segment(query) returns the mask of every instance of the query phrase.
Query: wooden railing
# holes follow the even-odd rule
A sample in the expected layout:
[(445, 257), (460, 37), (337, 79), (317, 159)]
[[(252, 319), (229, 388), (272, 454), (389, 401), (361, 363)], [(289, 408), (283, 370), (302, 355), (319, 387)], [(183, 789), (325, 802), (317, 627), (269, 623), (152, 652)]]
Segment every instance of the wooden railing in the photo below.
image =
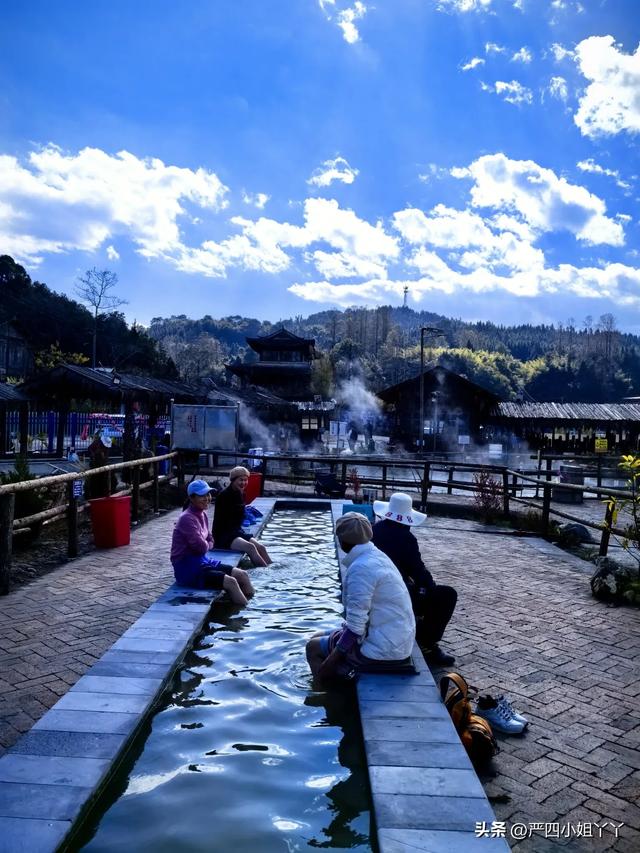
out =
[[(331, 470), (344, 488), (350, 486), (349, 471), (356, 467), (362, 489), (375, 489), (384, 501), (392, 491), (402, 490), (417, 493), (420, 508), (426, 510), (430, 492), (439, 487), (451, 495), (455, 491), (478, 493), (480, 489), (472, 475), (487, 472), (496, 481), (496, 490), (501, 497), (503, 515), (509, 517), (513, 503), (533, 508), (541, 512), (541, 533), (548, 536), (551, 514), (578, 523), (600, 532), (600, 555), (606, 555), (611, 534), (625, 537), (625, 531), (612, 527), (612, 515), (608, 506), (602, 522), (594, 522), (551, 506), (553, 489), (592, 495), (605, 502), (610, 498), (627, 499), (633, 497), (629, 491), (619, 488), (563, 483), (551, 479), (559, 472), (552, 467), (554, 457), (538, 458), (538, 467), (531, 470), (514, 470), (502, 465), (490, 465), (433, 459), (395, 459), (391, 457), (356, 457), (264, 455), (250, 457), (261, 473), (260, 495), (264, 494), (266, 482), (313, 486), (318, 472)], [(77, 514), (85, 509), (74, 495), (73, 481), (87, 479), (102, 474), (132, 469), (131, 486), (118, 491), (119, 495), (132, 494), (131, 518), (134, 523), (139, 519), (139, 495), (142, 490), (151, 488), (154, 512), (159, 512), (159, 484), (173, 477), (159, 475), (159, 463), (165, 460), (175, 460), (178, 484), (183, 484), (186, 470), (182, 454), (173, 452), (164, 455), (118, 463), (94, 469), (53, 476), (0, 486), (0, 595), (7, 592), (9, 584), (13, 534), (26, 527), (66, 515), (68, 535), (68, 555), (73, 558), (78, 552)], [(66, 499), (59, 505), (30, 516), (18, 519), (14, 518), (15, 494), (23, 491), (66, 485)], [(152, 465), (153, 477), (148, 481), (140, 483), (141, 470)], [(224, 453), (224, 458), (246, 460), (248, 454)], [(543, 495), (541, 503), (525, 496), (525, 490)], [(198, 466), (191, 464), (190, 473), (198, 475)], [(286, 472), (275, 470), (284, 463), (288, 467)], [(456, 475), (471, 476), (470, 480), (459, 479)], [(223, 477), (226, 467), (217, 473)], [(545, 466), (541, 474), (542, 460)]]
[[(184, 478), (182, 459), (176, 451), (168, 454), (107, 465), (92, 469), (45, 477), (0, 486), (0, 595), (7, 594), (10, 584), (13, 536), (17, 531), (63, 516), (67, 517), (67, 553), (70, 558), (78, 555), (78, 513), (84, 511), (86, 505), (80, 505), (78, 497), (74, 493), (74, 481), (85, 480), (107, 473), (106, 492), (110, 493), (111, 473), (131, 469), (131, 486), (117, 490), (118, 495), (131, 495), (131, 519), (134, 524), (139, 520), (140, 508), (140, 492), (151, 488), (154, 513), (159, 511), (159, 485), (174, 478), (175, 474), (159, 475), (159, 463), (165, 460), (177, 459), (177, 476), (180, 483)], [(60, 486), (66, 487), (66, 499), (61, 503), (44, 511), (20, 518), (15, 518), (15, 494), (36, 489), (55, 488)], [(144, 482), (140, 481), (141, 470), (152, 467), (152, 479)]]

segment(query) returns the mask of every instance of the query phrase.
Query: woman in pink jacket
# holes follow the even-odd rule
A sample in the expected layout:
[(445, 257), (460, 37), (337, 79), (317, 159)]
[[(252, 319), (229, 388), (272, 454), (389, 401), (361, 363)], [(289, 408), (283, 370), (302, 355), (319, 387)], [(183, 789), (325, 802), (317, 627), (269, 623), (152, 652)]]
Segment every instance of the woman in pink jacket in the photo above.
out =
[(171, 560), (178, 585), (201, 589), (226, 590), (233, 603), (245, 605), (254, 592), (248, 573), (244, 570), (223, 564), (207, 553), (215, 544), (209, 529), (208, 519), (206, 511), (210, 503), (210, 488), (204, 480), (193, 480), (187, 488), (189, 504), (179, 518), (173, 532), (171, 551)]

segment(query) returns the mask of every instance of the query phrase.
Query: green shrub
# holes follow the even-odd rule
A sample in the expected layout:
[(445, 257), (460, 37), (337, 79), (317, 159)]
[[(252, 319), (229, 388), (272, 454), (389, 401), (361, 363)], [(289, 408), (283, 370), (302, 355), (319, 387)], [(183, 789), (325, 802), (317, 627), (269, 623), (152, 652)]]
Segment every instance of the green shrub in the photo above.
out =
[[(15, 502), (14, 517), (17, 519), (33, 515), (45, 509), (47, 502), (44, 489), (31, 489), (15, 493)], [(34, 480), (38, 479), (30, 470), (26, 456), (22, 455), (16, 457), (14, 469), (5, 473), (0, 473), (0, 484), (4, 485)]]

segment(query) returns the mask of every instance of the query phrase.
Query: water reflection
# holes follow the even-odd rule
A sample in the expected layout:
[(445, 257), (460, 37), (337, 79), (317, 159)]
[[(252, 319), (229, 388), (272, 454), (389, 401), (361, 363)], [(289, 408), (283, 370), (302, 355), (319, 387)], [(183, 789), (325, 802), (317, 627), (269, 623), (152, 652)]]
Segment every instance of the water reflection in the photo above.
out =
[(163, 708), (153, 717), (152, 733), (136, 763), (129, 767), (125, 791), (106, 813), (85, 849), (109, 853), (119, 848), (152, 853), (222, 850), (241, 852), (299, 851), (312, 847), (370, 850), (370, 803), (355, 694), (313, 693), (304, 652), (305, 640), (314, 631), (335, 626), (341, 614), (330, 512), (278, 513), (263, 539), (278, 563), (251, 573), (258, 594), (244, 611), (230, 606), (215, 608), (207, 630), (188, 656)]

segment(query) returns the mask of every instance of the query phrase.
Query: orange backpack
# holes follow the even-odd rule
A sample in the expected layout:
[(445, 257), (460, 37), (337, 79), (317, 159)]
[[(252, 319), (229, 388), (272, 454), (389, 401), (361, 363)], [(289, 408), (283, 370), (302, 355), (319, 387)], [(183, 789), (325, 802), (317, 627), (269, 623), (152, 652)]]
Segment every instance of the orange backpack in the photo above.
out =
[(462, 742), (469, 756), (474, 764), (482, 764), (488, 762), (499, 750), (498, 746), (489, 723), (482, 717), (474, 713), (469, 696), (469, 685), (460, 673), (449, 672), (440, 679), (440, 690), (441, 696)]

